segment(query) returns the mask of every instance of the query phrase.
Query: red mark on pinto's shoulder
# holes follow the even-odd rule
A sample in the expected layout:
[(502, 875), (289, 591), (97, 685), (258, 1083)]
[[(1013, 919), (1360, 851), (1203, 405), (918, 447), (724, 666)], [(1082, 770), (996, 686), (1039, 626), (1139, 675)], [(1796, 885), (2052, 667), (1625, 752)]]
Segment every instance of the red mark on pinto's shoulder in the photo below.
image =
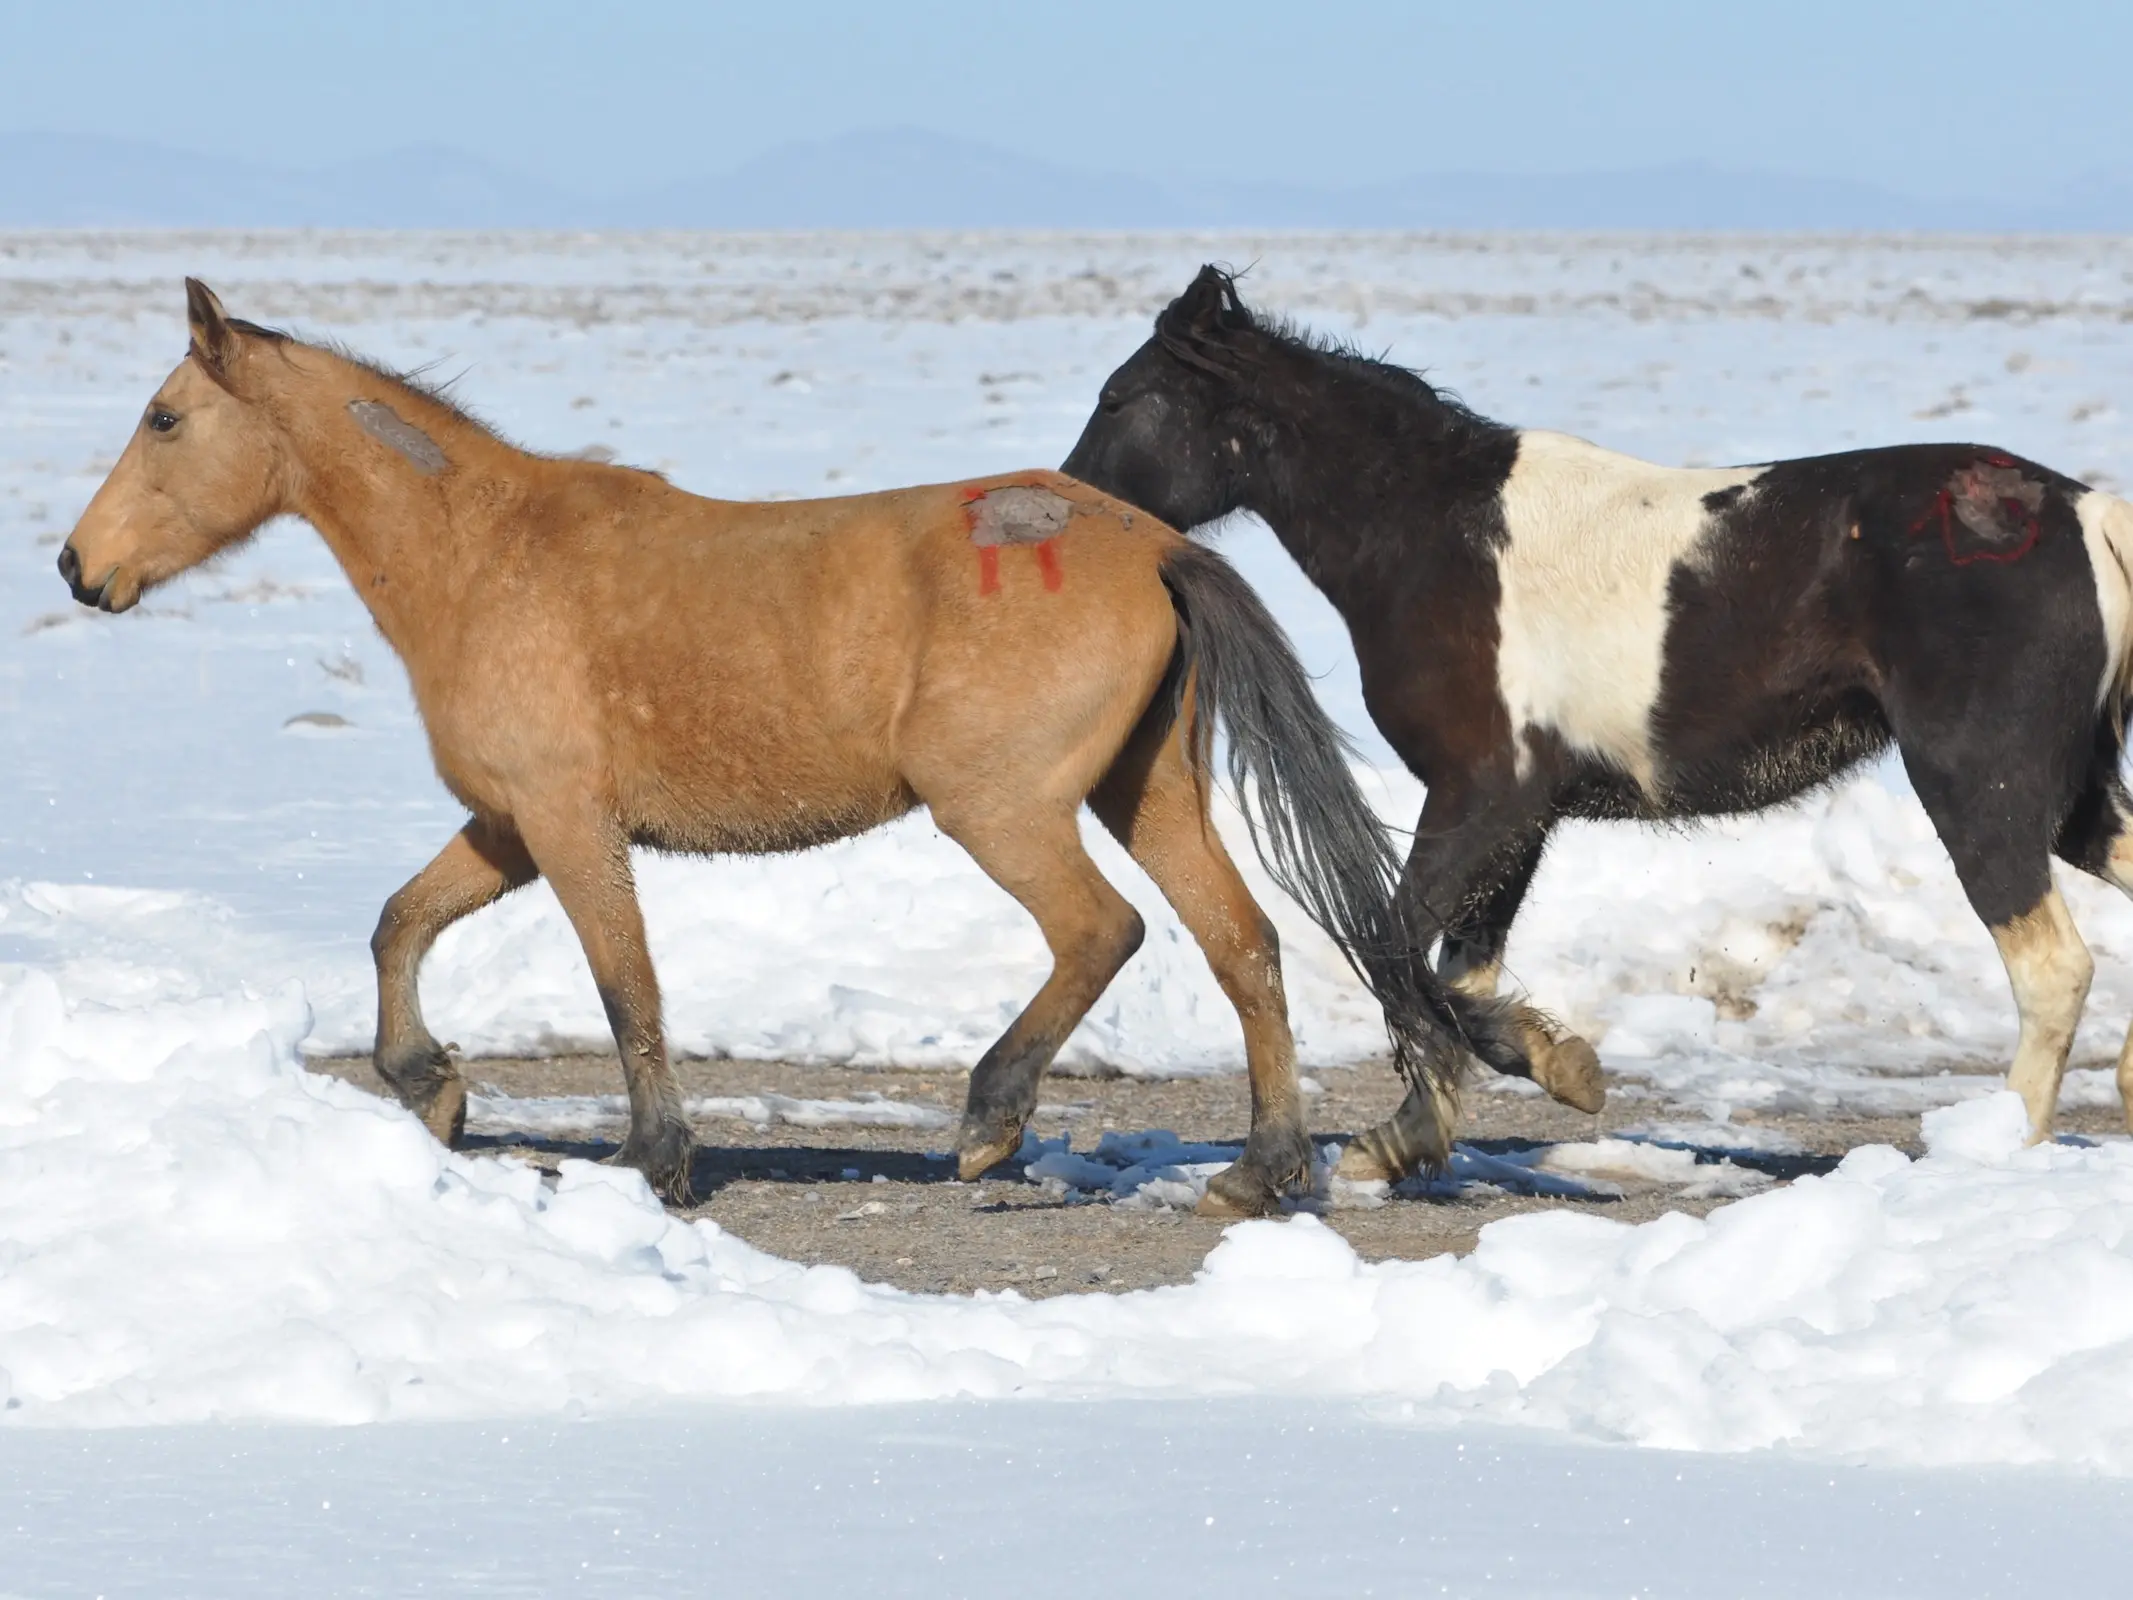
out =
[(979, 592), (982, 597), (997, 593), (1000, 587), (999, 568), (999, 547), (995, 545), (979, 546), (978, 553), (980, 578), (979, 583)]
[(1063, 586), (1063, 573), (1056, 548), (1056, 540), (1048, 539), (1036, 545), (1036, 554), (1045, 590), (1057, 593)]

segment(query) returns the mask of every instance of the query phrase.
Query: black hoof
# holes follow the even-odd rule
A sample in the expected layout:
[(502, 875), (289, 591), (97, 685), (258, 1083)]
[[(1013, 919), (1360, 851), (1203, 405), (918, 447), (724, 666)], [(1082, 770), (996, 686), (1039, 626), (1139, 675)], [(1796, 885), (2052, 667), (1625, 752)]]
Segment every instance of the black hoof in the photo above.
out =
[(463, 1140), (466, 1116), (466, 1094), (464, 1084), (446, 1050), (432, 1040), (421, 1044), (374, 1053), (374, 1068), (400, 1101), (416, 1115), (440, 1142), (456, 1149)]
[(690, 1170), (694, 1143), (692, 1131), (686, 1122), (665, 1121), (648, 1138), (640, 1139), (634, 1132), (611, 1160), (612, 1165), (633, 1168), (641, 1173), (667, 1206), (684, 1210), (696, 1204)]
[(1266, 1174), (1247, 1160), (1241, 1160), (1209, 1178), (1208, 1187), (1194, 1210), (1201, 1216), (1229, 1219), (1257, 1218), (1276, 1214), (1280, 1209), (1281, 1189), (1267, 1178)]
[(1309, 1187), (1313, 1154), (1307, 1133), (1301, 1127), (1253, 1135), (1239, 1161), (1210, 1178), (1207, 1190), (1196, 1211), (1203, 1216), (1254, 1217), (1278, 1213), (1283, 1195)]
[(1020, 1148), (1026, 1119), (1007, 1121), (975, 1121), (967, 1117), (959, 1130), (957, 1142), (958, 1176), (964, 1182), (973, 1181), (1015, 1155)]

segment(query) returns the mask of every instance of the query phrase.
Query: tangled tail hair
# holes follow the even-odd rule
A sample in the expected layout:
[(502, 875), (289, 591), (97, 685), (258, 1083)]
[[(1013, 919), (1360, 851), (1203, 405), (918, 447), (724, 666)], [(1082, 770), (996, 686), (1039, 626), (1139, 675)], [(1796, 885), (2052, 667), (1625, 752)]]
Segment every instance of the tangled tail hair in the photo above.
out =
[(1353, 748), (1319, 704), (1291, 643), (1254, 591), (1224, 558), (1204, 546), (1187, 542), (1166, 555), (1160, 572), (1179, 618), (1181, 643), (1174, 682), (1180, 696), (1189, 677), (1197, 684), (1191, 755), (1197, 771), (1213, 771), (1213, 731), (1217, 721), (1228, 732), (1228, 772), (1258, 855), (1272, 878), (1334, 942), (1383, 1009), (1396, 1068), (1414, 1089), (1443, 1100), (1455, 1096), (1467, 1050), (1498, 1070), (1530, 1075), (1531, 1065), (1507, 1003), (1448, 990), (1429, 967), (1426, 950), (1440, 929), (1397, 895), (1403, 868), (1392, 836), (1358, 787), (1352, 768)]

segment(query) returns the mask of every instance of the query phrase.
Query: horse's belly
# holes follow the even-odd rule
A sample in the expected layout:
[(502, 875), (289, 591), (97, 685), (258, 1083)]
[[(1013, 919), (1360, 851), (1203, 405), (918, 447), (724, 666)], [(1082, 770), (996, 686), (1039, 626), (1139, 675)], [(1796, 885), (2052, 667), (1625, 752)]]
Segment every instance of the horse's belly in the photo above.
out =
[(757, 775), (705, 773), (669, 775), (632, 793), (628, 804), (630, 832), (637, 843), (675, 852), (713, 854), (768, 854), (804, 850), (863, 833), (907, 813), (918, 799), (894, 774), (884, 771), (849, 771), (833, 777), (801, 767), (768, 781)]

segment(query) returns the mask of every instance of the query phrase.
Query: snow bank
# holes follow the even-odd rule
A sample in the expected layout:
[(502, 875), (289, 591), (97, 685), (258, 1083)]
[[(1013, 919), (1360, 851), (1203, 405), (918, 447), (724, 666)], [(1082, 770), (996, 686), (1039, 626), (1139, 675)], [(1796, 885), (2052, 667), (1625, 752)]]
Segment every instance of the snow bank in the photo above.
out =
[(1932, 1115), (1927, 1158), (1864, 1148), (1833, 1174), (1741, 1201), (1702, 1220), (1677, 1215), (1632, 1228), (1587, 1214), (1539, 1213), (1491, 1225), (1471, 1258), (1368, 1265), (1311, 1216), (1231, 1228), (1192, 1285), (1115, 1297), (926, 1297), (863, 1284), (849, 1271), (778, 1262), (704, 1223), (670, 1219), (633, 1175), (570, 1162), (552, 1188), (527, 1166), (446, 1153), (401, 1111), (301, 1068), (295, 1048), (308, 1023), (300, 993), (70, 1009), (51, 977), (35, 973), (0, 986), (0, 1369), (6, 1419), (21, 1424), (112, 1424), (236, 1418), (326, 1421), (609, 1412), (714, 1396), (828, 1404), (942, 1397), (1282, 1394), (1405, 1400), (1426, 1416), (1470, 1415), (1652, 1445), (1730, 1452), (1774, 1445), (1888, 1461), (2059, 1461), (2133, 1473), (2133, 1143), (2020, 1149), (2018, 1113), (2005, 1095)]

